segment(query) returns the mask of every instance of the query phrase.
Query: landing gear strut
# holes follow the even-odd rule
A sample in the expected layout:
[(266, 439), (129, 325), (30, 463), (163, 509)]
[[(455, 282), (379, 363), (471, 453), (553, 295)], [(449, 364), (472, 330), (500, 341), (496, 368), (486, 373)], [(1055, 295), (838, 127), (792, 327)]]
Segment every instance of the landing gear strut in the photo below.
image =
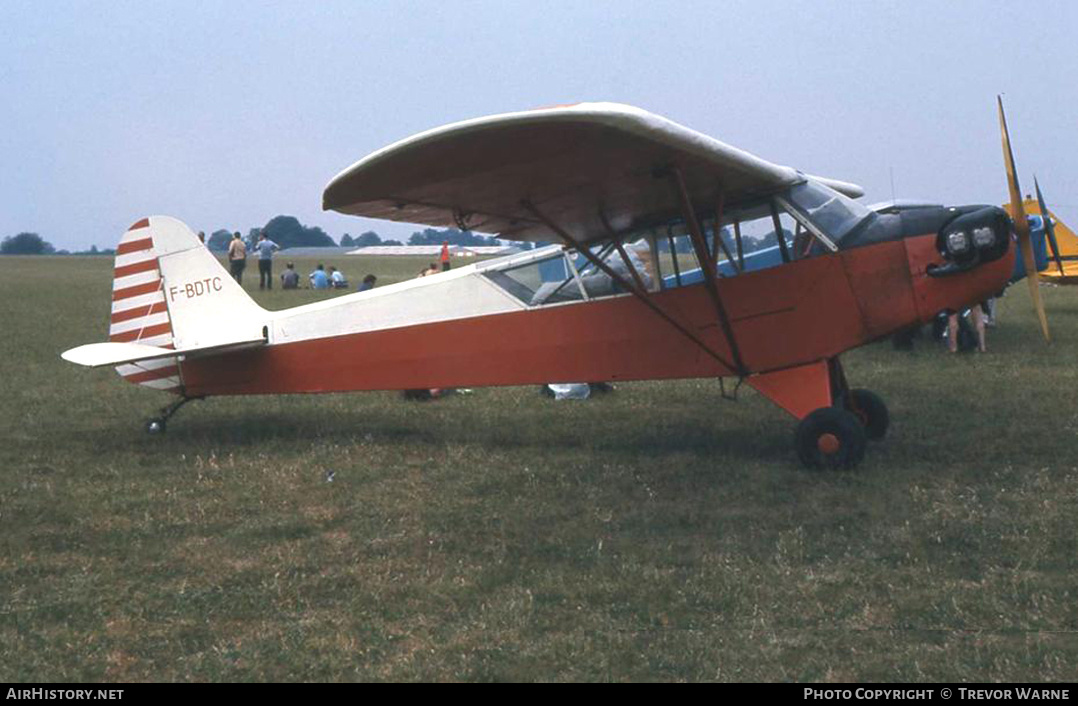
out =
[(858, 420), (863, 427), (868, 441), (878, 441), (883, 439), (889, 426), (889, 415), (887, 407), (881, 398), (872, 391), (864, 389), (852, 389), (845, 400), (845, 406)]
[(167, 422), (180, 408), (189, 401), (203, 398), (199, 397), (188, 397), (184, 396), (169, 405), (161, 409), (158, 416), (148, 420), (145, 424), (145, 429), (148, 434), (153, 435), (160, 435), (165, 433), (167, 426)]

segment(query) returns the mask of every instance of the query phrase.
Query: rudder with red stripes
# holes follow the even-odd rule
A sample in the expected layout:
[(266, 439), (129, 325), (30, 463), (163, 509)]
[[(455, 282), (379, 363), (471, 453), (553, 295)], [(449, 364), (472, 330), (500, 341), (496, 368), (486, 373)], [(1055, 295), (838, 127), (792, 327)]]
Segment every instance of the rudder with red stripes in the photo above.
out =
[[(163, 282), (150, 228), (149, 218), (134, 223), (125, 233), (116, 249), (109, 334), (109, 342), (134, 342), (164, 348), (174, 348), (173, 330), (164, 293)], [(182, 383), (177, 358), (166, 358), (117, 366), (116, 371), (128, 381), (155, 389), (182, 394)]]

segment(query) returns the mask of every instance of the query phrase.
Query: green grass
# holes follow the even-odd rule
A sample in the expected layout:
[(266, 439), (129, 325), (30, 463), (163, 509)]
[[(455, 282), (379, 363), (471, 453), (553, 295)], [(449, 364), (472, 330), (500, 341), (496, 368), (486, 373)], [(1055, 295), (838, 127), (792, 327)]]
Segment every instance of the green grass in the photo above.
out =
[[(924, 341), (911, 356), (877, 344), (844, 356), (850, 381), (879, 392), (891, 407), (892, 431), (855, 472), (803, 472), (792, 450), (793, 420), (748, 390), (737, 404), (721, 401), (716, 381), (622, 384), (614, 394), (575, 404), (548, 401), (531, 388), (488, 389), (427, 404), (406, 403), (389, 393), (223, 399), (192, 403), (175, 416), (166, 437), (146, 437), (141, 422), (168, 398), (122, 382), (110, 371), (87, 371), (59, 360), (60, 350), (105, 338), (111, 259), (0, 257), (0, 373), (4, 382), (0, 410), (0, 681), (143, 680), (578, 680), (1020, 681), (1075, 680), (1078, 661), (1078, 540), (1074, 531), (1078, 507), (1078, 290), (1045, 288), (1055, 342), (1048, 348), (1039, 340), (1023, 284), (1001, 303), (1001, 327), (990, 332), (988, 355), (950, 356)], [(384, 282), (412, 276), (418, 265), (385, 259), (344, 268), (354, 283), (371, 270)], [(276, 309), (328, 294), (275, 290), (255, 298)]]

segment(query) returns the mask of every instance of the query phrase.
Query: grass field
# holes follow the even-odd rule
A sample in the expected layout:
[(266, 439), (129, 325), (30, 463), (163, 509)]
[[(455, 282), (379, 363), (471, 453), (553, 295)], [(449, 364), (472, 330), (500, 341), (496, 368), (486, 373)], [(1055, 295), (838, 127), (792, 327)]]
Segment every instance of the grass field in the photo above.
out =
[[(59, 360), (62, 349), (105, 338), (112, 263), (108, 258), (0, 258), (0, 375), (0, 681), (193, 680), (482, 680), (1033, 681), (1078, 679), (1078, 289), (1044, 288), (1056, 341), (1048, 348), (1037, 336), (1024, 284), (1000, 302), (1001, 326), (990, 334), (988, 355), (950, 356), (924, 341), (912, 355), (875, 344), (844, 356), (850, 381), (881, 393), (891, 407), (892, 431), (855, 472), (810, 473), (801, 469), (792, 450), (793, 420), (750, 390), (736, 404), (721, 400), (717, 381), (622, 384), (615, 393), (581, 403), (553, 402), (530, 388), (487, 389), (422, 405), (386, 393), (222, 399), (191, 403), (174, 418), (165, 437), (147, 437), (141, 422), (169, 398)], [(371, 270), (385, 283), (414, 275), (423, 263), (384, 260), (346, 265), (353, 283)], [(323, 292), (251, 292), (270, 309), (313, 300)]]

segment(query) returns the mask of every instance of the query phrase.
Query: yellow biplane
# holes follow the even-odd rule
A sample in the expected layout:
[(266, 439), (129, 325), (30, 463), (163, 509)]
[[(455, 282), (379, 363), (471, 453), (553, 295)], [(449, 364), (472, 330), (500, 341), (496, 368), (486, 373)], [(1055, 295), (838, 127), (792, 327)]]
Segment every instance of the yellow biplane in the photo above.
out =
[[(1027, 194), (1022, 202), (1025, 214), (1034, 219), (1033, 230), (1043, 229), (1046, 245), (1051, 254), (1051, 263), (1039, 273), (1039, 277), (1054, 284), (1078, 284), (1078, 235), (1046, 206), (1038, 185), (1036, 198)], [(1010, 203), (1002, 206), (1013, 217)], [(1037, 224), (1036, 219), (1044, 219)]]

